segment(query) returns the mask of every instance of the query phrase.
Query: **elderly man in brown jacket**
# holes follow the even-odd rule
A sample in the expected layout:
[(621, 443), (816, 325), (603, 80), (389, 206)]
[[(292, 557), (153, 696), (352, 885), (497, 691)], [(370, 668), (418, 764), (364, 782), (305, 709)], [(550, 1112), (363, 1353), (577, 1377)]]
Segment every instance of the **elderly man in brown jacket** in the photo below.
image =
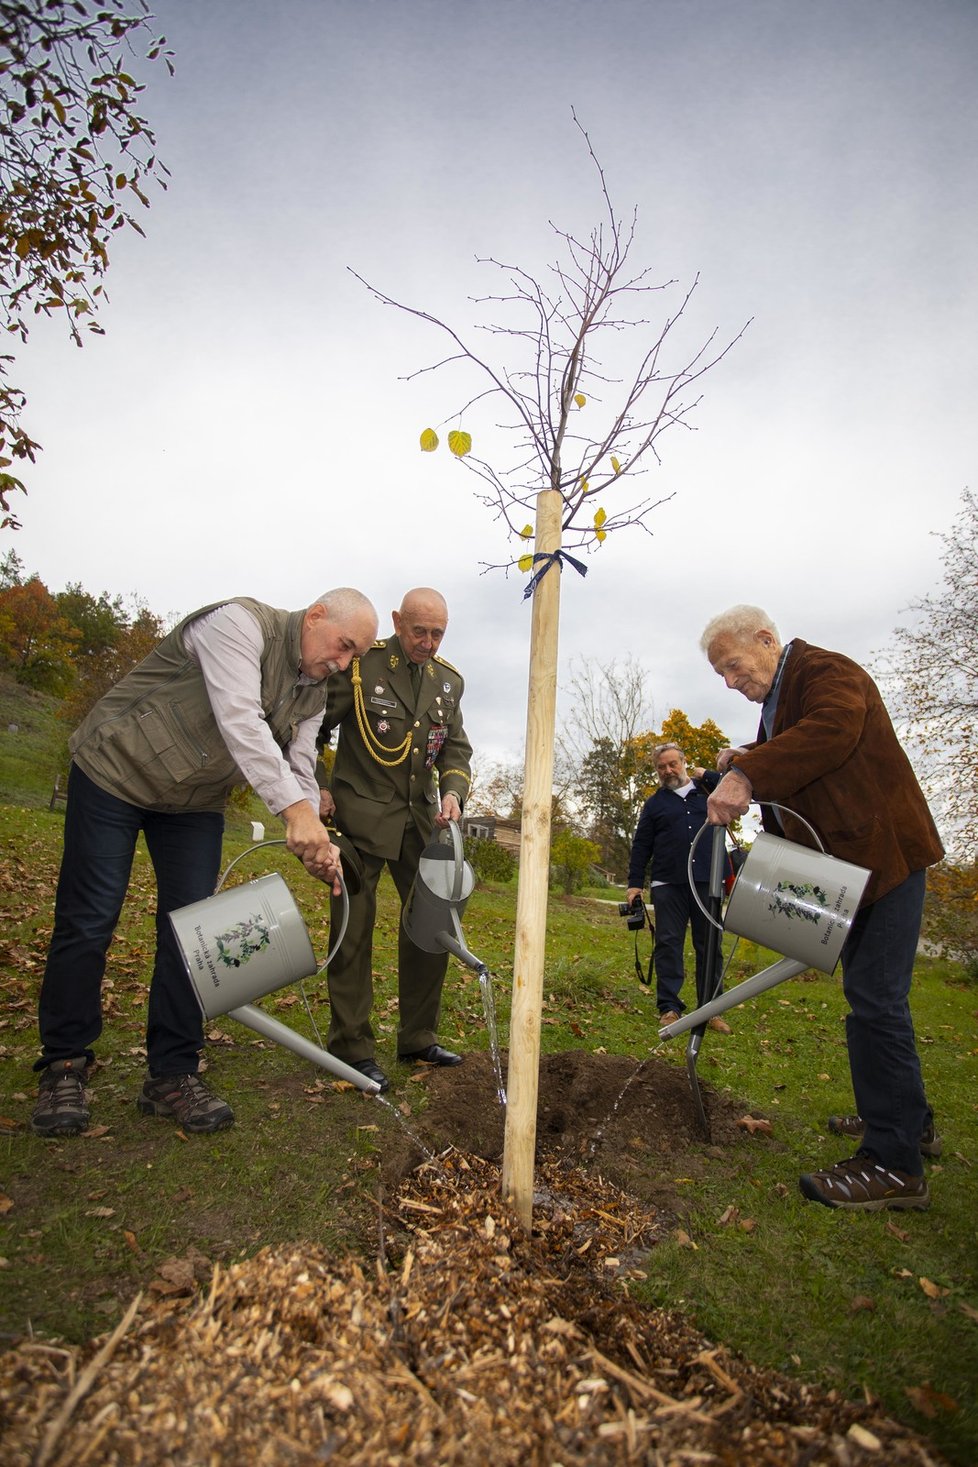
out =
[[(851, 1076), (858, 1115), (830, 1118), (829, 1129), (859, 1141), (856, 1155), (826, 1170), (801, 1176), (802, 1194), (827, 1206), (874, 1211), (885, 1207), (924, 1209), (930, 1200), (920, 1154), (937, 1155), (940, 1150), (924, 1088), (908, 1002), (923, 905), (926, 867), (940, 860), (944, 852), (928, 806), (873, 680), (851, 659), (795, 639), (783, 645), (773, 621), (760, 607), (735, 606), (708, 623), (700, 645), (726, 685), (762, 707), (756, 742), (721, 753), (717, 765), (725, 775), (707, 803), (710, 823), (727, 824), (754, 800), (788, 806), (816, 828), (828, 853), (870, 869), (871, 877), (841, 956), (844, 992), (850, 1007), (846, 1027)], [(766, 828), (801, 844), (812, 844), (804, 827), (785, 812), (782, 829), (775, 810), (761, 809)]]

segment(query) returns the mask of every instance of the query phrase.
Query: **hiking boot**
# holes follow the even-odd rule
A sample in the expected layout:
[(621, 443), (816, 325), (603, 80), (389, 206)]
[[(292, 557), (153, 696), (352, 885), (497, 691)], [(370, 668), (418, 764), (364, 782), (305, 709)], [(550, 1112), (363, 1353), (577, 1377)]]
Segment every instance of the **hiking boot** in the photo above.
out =
[(173, 1076), (147, 1079), (136, 1104), (141, 1113), (175, 1119), (183, 1130), (193, 1133), (213, 1132), (230, 1126), (235, 1121), (234, 1113), (228, 1104), (212, 1093), (198, 1074), (182, 1074)]
[(87, 1129), (91, 1120), (85, 1084), (88, 1072), (88, 1059), (83, 1056), (49, 1064), (40, 1074), (38, 1098), (31, 1117), (31, 1127), (35, 1134), (42, 1136), (64, 1136), (77, 1134)]
[(825, 1170), (802, 1175), (799, 1180), (800, 1189), (806, 1198), (830, 1207), (871, 1212), (884, 1209), (923, 1210), (929, 1206), (930, 1197), (926, 1179), (884, 1167), (865, 1152), (861, 1152)]
[(707, 1028), (712, 1031), (724, 1034), (732, 1034), (731, 1026), (723, 1019), (716, 1014), (707, 1021)]
[[(857, 1114), (851, 1115), (833, 1115), (828, 1118), (827, 1127), (830, 1132), (858, 1142), (862, 1139), (865, 1129), (863, 1119)], [(930, 1122), (920, 1138), (919, 1149), (922, 1155), (937, 1158), (942, 1154), (942, 1138), (936, 1134), (933, 1122)]]
[(681, 1015), (673, 1009), (659, 1014), (659, 1027), (660, 1029), (678, 1021)]

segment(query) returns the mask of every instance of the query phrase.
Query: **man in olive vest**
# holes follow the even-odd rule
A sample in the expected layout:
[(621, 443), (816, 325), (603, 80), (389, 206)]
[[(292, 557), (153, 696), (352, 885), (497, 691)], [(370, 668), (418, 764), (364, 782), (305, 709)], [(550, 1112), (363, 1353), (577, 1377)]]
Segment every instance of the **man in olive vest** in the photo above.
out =
[(150, 988), (146, 1039), (149, 1075), (137, 1103), (143, 1113), (174, 1118), (185, 1131), (211, 1132), (233, 1124), (233, 1110), (207, 1088), (197, 1073), (203, 1040), (202, 1015), (167, 915), (173, 910), (212, 895), (219, 874), (226, 798), (233, 787), (249, 783), (284, 824), (286, 844), (311, 874), (340, 891), (340, 854), (319, 820), (315, 738), (322, 719), (328, 675), (343, 669), (376, 638), (377, 613), (362, 592), (343, 588), (328, 592), (303, 611), (285, 612), (243, 596), (209, 606), (185, 618), (156, 648), (98, 702), (68, 741), (72, 757), (54, 925), (39, 1002), (40, 1086), (31, 1126), (41, 1136), (71, 1135), (87, 1128), (90, 1113), (85, 1085), (102, 1025), (101, 988), (107, 954), (127, 890), (137, 836), (143, 833), (157, 880), (156, 954)]
[[(471, 747), (464, 731), (460, 704), (465, 683), (457, 670), (437, 655), (448, 621), (445, 599), (432, 588), (416, 588), (405, 595), (399, 610), (392, 613), (395, 636), (379, 641), (345, 673), (331, 680), (320, 742), (323, 746), (338, 727), (338, 746), (328, 789), (322, 791), (321, 813), (354, 843), (363, 865), (361, 890), (351, 894), (348, 930), (327, 971), (332, 1018), (326, 1047), (386, 1090), (390, 1083), (374, 1057), (374, 1035), (370, 1020), (373, 997), (372, 948), (377, 882), (386, 863), (404, 907), (423, 851), (437, 828), (459, 820), (470, 782)], [(436, 1034), (448, 954), (423, 952), (399, 923), (399, 998), (398, 1059), (447, 1066), (458, 1065), (462, 1058), (438, 1044)], [(336, 931), (343, 913), (334, 898), (331, 919)]]

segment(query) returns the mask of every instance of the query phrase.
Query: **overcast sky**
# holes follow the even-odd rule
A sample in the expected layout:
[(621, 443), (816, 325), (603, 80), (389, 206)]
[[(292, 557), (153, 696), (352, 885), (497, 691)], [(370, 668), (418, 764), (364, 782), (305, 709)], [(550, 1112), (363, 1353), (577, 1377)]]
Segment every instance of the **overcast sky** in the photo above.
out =
[[(480, 317), (470, 298), (500, 287), (476, 256), (507, 260), (541, 280), (561, 249), (549, 223), (584, 237), (603, 216), (595, 175), (570, 113), (586, 126), (619, 214), (639, 213), (632, 263), (678, 285), (650, 303), (651, 333), (699, 275), (682, 343), (747, 334), (705, 379), (692, 433), (675, 428), (659, 440), (662, 463), (634, 486), (642, 496), (671, 497), (649, 520), (654, 536), (627, 529), (589, 558), (587, 579), (565, 571), (561, 593), (561, 685), (575, 663), (641, 660), (656, 722), (678, 705), (696, 722), (712, 716), (735, 742), (754, 733), (757, 711), (722, 686), (697, 649), (704, 622), (735, 600), (764, 603), (783, 631), (866, 659), (886, 642), (905, 605), (937, 584), (940, 542), (974, 473), (978, 393), (977, 6), (973, 0), (288, 0), (158, 0), (155, 11), (175, 53), (176, 78), (154, 73), (142, 101), (173, 179), (167, 194), (153, 189), (144, 242), (130, 231), (115, 244), (101, 338), (76, 351), (54, 324), (40, 324), (16, 369), (30, 399), (25, 425), (45, 446), (19, 510), (25, 530), (2, 538), (54, 591), (75, 580), (91, 592), (136, 593), (160, 614), (181, 614), (224, 595), (247, 594), (293, 609), (333, 584), (356, 584), (375, 600), (384, 627), (407, 586), (430, 583), (446, 593), (452, 618), (442, 651), (466, 676), (466, 722), (480, 762), (519, 756), (524, 736), (530, 613), (521, 578), (481, 569), (519, 553), (476, 496), (476, 481), (445, 453), (421, 455), (417, 436), (459, 407), (458, 391), (437, 373), (401, 380), (445, 353), (438, 333), (372, 299), (349, 267), (400, 301), (424, 308), (465, 332)], [(473, 412), (464, 423), (480, 445), (496, 422)]]

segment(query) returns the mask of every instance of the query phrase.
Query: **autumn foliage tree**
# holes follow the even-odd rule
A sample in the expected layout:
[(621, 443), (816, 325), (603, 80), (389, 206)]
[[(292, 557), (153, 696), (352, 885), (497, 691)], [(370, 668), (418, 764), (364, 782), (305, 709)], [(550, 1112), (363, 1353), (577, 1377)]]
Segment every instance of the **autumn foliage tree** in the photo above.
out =
[(121, 598), (104, 592), (97, 598), (76, 583), (53, 595), (36, 574), (25, 575), (21, 560), (11, 551), (0, 560), (0, 668), (24, 686), (62, 698), (61, 716), (74, 727), (100, 697), (150, 651), (167, 630), (163, 621), (137, 599), (129, 611)]
[[(127, 69), (138, 48), (173, 72), (164, 37), (155, 35), (145, 0), (109, 0), (0, 0), (0, 308), (7, 342), (27, 342), (33, 316), (60, 317), (75, 345), (82, 346), (85, 332), (103, 332), (96, 319), (113, 236), (129, 227), (143, 233), (136, 215), (149, 206), (148, 179), (165, 186), (165, 167), (157, 160), (154, 135), (137, 109), (142, 86)], [(39, 446), (20, 423), (26, 396), (10, 377), (14, 356), (0, 353), (0, 528), (19, 527), (9, 496), (25, 485), (9, 471), (16, 460), (33, 462)]]
[(69, 688), (73, 676), (72, 651), (80, 639), (80, 633), (59, 610), (56, 600), (37, 577), (33, 576), (22, 583), (0, 592), (0, 665), (5, 665), (19, 683), (34, 690), (61, 696)]

